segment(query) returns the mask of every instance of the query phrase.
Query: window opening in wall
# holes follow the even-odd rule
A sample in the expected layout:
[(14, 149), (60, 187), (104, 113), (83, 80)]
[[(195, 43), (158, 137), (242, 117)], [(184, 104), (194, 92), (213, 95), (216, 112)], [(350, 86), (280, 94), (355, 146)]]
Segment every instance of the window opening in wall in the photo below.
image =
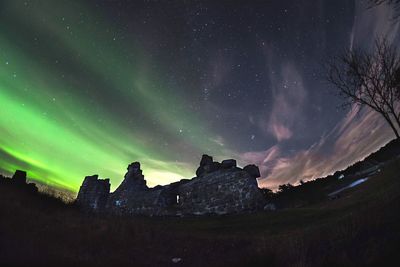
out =
[(179, 204), (180, 202), (180, 196), (178, 195), (176, 195), (176, 204)]

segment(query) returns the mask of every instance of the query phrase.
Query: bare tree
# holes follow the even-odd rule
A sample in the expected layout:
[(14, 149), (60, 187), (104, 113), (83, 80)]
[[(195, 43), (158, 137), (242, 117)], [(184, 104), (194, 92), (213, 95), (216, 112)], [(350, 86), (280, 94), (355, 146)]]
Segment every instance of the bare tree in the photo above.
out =
[(339, 96), (344, 99), (344, 106), (355, 105), (368, 107), (382, 115), (385, 120), (389, 124), (396, 136), (396, 138), (400, 138), (399, 130), (400, 128), (400, 114), (399, 110), (400, 104), (400, 56), (396, 49), (388, 43), (386, 39), (377, 39), (372, 54), (361, 49), (355, 50), (347, 50), (342, 55), (335, 57), (328, 63), (327, 80), (337, 87)]

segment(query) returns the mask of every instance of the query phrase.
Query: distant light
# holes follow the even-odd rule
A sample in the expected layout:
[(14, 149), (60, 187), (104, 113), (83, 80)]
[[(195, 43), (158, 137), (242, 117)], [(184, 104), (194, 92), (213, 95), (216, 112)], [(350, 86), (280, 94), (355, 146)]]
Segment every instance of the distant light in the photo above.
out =
[(360, 179), (350, 184), (348, 187), (353, 187), (358, 185), (366, 181), (367, 180), (369, 179), (367, 178), (364, 178)]

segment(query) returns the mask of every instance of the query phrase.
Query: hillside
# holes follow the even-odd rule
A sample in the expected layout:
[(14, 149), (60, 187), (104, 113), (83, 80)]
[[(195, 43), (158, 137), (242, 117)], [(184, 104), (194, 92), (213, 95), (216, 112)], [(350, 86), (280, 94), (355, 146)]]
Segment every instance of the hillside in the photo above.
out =
[(91, 266), (263, 266), (338, 266), (384, 266), (395, 259), (400, 239), (400, 215), (397, 211), (400, 207), (400, 160), (395, 160), (382, 168), (382, 171), (371, 176), (366, 182), (342, 192), (340, 198), (331, 200), (327, 198), (299, 207), (292, 207), (272, 212), (226, 216), (190, 217), (159, 217), (155, 218), (135, 217), (114, 217), (98, 216), (82, 213), (73, 205), (68, 205), (51, 197), (20, 188), (9, 183), (1, 182), (0, 190), (0, 266), (60, 266), (68, 265)]
[(400, 140), (393, 140), (375, 152), (366, 157), (364, 160), (357, 162), (343, 170), (338, 171), (333, 174), (326, 177), (319, 178), (305, 182), (301, 182), (297, 187), (290, 184), (283, 184), (279, 186), (279, 190), (275, 193), (266, 188), (262, 189), (263, 192), (268, 201), (273, 204), (275, 208), (282, 209), (282, 208), (301, 207), (335, 198), (340, 198), (346, 187), (351, 187), (356, 186), (366, 181), (371, 177), (385, 169), (391, 163), (400, 158)]

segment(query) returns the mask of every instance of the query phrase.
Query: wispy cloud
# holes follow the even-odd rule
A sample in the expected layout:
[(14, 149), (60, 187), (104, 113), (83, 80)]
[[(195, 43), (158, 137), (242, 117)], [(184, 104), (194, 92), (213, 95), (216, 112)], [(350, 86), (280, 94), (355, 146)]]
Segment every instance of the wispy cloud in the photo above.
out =
[[(279, 143), (264, 151), (242, 153), (240, 157), (244, 163), (255, 163), (259, 165), (262, 176), (259, 180), (259, 186), (276, 189), (280, 184), (287, 183), (295, 184), (301, 180), (308, 180), (325, 176), (342, 169), (364, 158), (392, 139), (394, 135), (391, 129), (379, 114), (369, 109), (361, 109), (355, 105), (336, 125), (329, 133), (323, 136), (316, 142), (307, 148), (288, 153), (283, 153), (287, 150), (282, 149), (280, 142), (289, 139), (296, 134), (294, 129), (297, 120), (302, 111), (306, 97), (306, 91), (303, 86), (301, 76), (293, 64), (284, 64), (278, 77), (271, 80), (273, 90), (273, 107), (269, 119), (260, 125), (275, 137)], [(390, 42), (395, 42), (399, 37), (399, 24), (389, 20), (392, 15), (390, 8), (383, 6), (367, 11), (361, 1), (356, 1), (356, 11), (353, 28), (349, 40), (349, 45), (351, 49), (356, 46), (370, 47), (376, 37), (386, 36)]]
[(367, 10), (365, 1), (359, 0), (355, 2), (356, 6), (356, 13), (354, 17), (353, 28), (350, 38), (350, 49), (361, 46), (366, 48), (370, 48), (373, 44), (375, 38), (380, 37), (386, 37), (388, 41), (393, 42), (399, 38), (399, 30), (400, 24), (399, 24), (389, 18), (393, 18), (395, 12), (393, 8), (384, 4)]
[(338, 170), (343, 169), (352, 163), (360, 160), (371, 153), (394, 137), (391, 130), (377, 113), (367, 110), (362, 110), (357, 114), (358, 110), (354, 107), (347, 115), (344, 119), (340, 121), (332, 131), (308, 148), (288, 155), (283, 155), (279, 145), (276, 145), (265, 151), (261, 152), (252, 152), (244, 153), (241, 158), (245, 162), (254, 162), (260, 166), (262, 177), (259, 181), (259, 185), (263, 187), (275, 188), (279, 185), (285, 183), (296, 183), (300, 180), (308, 180), (328, 175)]
[(270, 114), (268, 120), (262, 119), (260, 122), (260, 126), (265, 133), (272, 134), (276, 139), (279, 142), (290, 139), (294, 133), (294, 129), (302, 116), (303, 108), (306, 98), (307, 93), (303, 85), (303, 79), (293, 63), (283, 63), (279, 72), (276, 73), (272, 70), (271, 79), (271, 83), (273, 106)]

